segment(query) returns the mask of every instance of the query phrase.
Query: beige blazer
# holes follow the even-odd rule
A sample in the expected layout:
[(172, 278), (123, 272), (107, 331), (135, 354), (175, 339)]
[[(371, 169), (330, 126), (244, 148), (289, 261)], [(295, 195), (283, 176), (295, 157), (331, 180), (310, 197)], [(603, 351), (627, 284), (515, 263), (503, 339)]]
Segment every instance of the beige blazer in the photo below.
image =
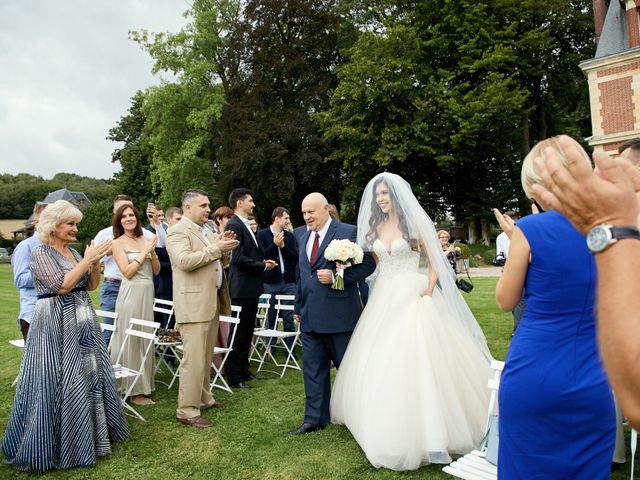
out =
[[(197, 229), (195, 224), (188, 219), (184, 218), (168, 230), (166, 247), (171, 260), (173, 276), (173, 298), (177, 323), (189, 323), (209, 321), (214, 318), (217, 308), (220, 301), (220, 314), (231, 315), (231, 304), (225, 275), (220, 290), (216, 289), (218, 270), (217, 260), (229, 261), (222, 254), (215, 242), (213, 233), (208, 229), (204, 228), (204, 234)], [(205, 234), (209, 242), (204, 239)]]

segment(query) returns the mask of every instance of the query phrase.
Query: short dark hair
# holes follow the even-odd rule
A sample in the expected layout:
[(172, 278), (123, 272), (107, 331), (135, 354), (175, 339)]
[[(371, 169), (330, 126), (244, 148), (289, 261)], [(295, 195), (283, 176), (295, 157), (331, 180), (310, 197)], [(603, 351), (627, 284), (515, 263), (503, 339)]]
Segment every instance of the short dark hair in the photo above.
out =
[(243, 200), (247, 195), (253, 196), (253, 192), (246, 188), (236, 188), (230, 193), (229, 200), (229, 204), (232, 209), (236, 209), (238, 201)]
[(290, 214), (290, 212), (284, 207), (277, 207), (272, 211), (271, 221), (274, 222), (276, 218), (280, 218), (281, 217), (286, 213), (286, 214)]
[(136, 218), (137, 222), (136, 226), (134, 230), (134, 236), (139, 237), (143, 235), (140, 216), (139, 211), (132, 205), (126, 204), (119, 207), (114, 216), (113, 225), (113, 233), (114, 239), (118, 238), (124, 234), (124, 229), (121, 224), (121, 220), (124, 212), (127, 208), (131, 208)]
[(133, 203), (133, 201), (131, 197), (127, 195), (123, 194), (118, 194), (113, 200), (113, 205), (114, 207), (116, 203), (122, 201), (127, 201)]
[(625, 150), (630, 149), (634, 151), (640, 150), (640, 138), (635, 138), (637, 139), (632, 139), (625, 142), (621, 144), (618, 148), (618, 154), (622, 154)]
[(215, 210), (213, 214), (213, 219), (215, 224), (219, 227), (223, 218), (231, 218), (234, 214), (233, 210), (230, 208), (226, 206), (222, 206)]
[(184, 205), (192, 200), (198, 196), (204, 196), (208, 198), (208, 193), (203, 190), (199, 189), (189, 189), (184, 192), (182, 200), (182, 205)]
[(165, 213), (165, 216), (169, 219), (178, 214), (182, 215), (183, 213), (182, 209), (179, 207), (169, 207)]

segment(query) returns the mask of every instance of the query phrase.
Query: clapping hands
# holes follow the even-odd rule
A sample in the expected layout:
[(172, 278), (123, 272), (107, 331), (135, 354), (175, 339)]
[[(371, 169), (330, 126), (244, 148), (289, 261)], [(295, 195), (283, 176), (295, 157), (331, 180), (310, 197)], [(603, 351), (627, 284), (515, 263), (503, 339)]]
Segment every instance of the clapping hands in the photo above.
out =
[(226, 230), (216, 237), (215, 242), (218, 247), (222, 253), (228, 253), (230, 252), (239, 245), (239, 241), (236, 239), (236, 235), (234, 231)]
[(95, 264), (99, 262), (103, 257), (110, 254), (112, 245), (112, 240), (108, 240), (96, 246), (93, 240), (91, 244), (86, 246), (85, 250), (84, 257), (90, 264)]

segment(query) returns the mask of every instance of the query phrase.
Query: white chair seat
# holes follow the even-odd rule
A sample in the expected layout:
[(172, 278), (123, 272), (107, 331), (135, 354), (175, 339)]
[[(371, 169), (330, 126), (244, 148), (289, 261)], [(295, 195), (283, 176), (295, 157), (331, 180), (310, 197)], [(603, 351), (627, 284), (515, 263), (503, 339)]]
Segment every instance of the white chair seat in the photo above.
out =
[[(497, 467), (486, 460), (486, 451), (474, 450), (445, 466), (442, 470), (452, 476), (466, 480), (497, 480)], [(489, 420), (496, 410), (497, 393), (499, 388), (501, 373), (504, 367), (504, 362), (492, 360), (491, 365), (493, 372), (493, 376), (489, 379), (487, 383), (491, 393), (487, 415), (487, 421), (485, 431), (487, 431), (489, 426)]]

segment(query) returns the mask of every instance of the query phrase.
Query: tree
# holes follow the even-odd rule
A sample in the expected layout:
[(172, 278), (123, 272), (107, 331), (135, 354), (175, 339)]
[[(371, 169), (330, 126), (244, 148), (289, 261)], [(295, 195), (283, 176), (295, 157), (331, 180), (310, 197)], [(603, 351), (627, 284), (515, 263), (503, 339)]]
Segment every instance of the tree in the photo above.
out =
[[(588, 57), (586, 23), (582, 20), (566, 21), (566, 14), (581, 18), (589, 12), (584, 2), (515, 2), (504, 0), (488, 2), (443, 0), (439, 2), (388, 1), (364, 2), (351, 0), (342, 4), (353, 18), (360, 22), (361, 32), (357, 42), (347, 51), (348, 61), (337, 68), (340, 83), (333, 96), (330, 110), (317, 115), (326, 137), (335, 146), (329, 158), (342, 160), (350, 176), (342, 196), (352, 201), (359, 196), (365, 181), (380, 170), (390, 169), (411, 181), (419, 198), (430, 213), (447, 212), (469, 223), (473, 234), (477, 222), (485, 225), (490, 216), (489, 207), (517, 205), (523, 196), (519, 184), (520, 158), (530, 148), (532, 115), (540, 103), (555, 98), (545, 86), (560, 84), (560, 78), (571, 83), (571, 102), (586, 98), (586, 84), (575, 66), (576, 59)], [(570, 117), (567, 101), (564, 107), (543, 110), (560, 125), (566, 125)], [(542, 130), (538, 122), (534, 131), (546, 134), (557, 133), (548, 128)], [(556, 33), (561, 24), (572, 33)], [(585, 109), (580, 107), (576, 116), (582, 120)], [(539, 55), (550, 49), (554, 54)]]
[(112, 154), (112, 163), (120, 163), (121, 169), (114, 176), (114, 185), (118, 193), (127, 194), (133, 199), (135, 204), (141, 205), (153, 199), (154, 193), (151, 177), (152, 147), (148, 136), (144, 130), (146, 119), (143, 109), (145, 93), (139, 90), (131, 99), (131, 105), (127, 114), (121, 117), (116, 126), (110, 129), (106, 139), (116, 142), (120, 142), (124, 144), (121, 148), (116, 148)]
[(312, 191), (323, 191), (330, 199), (338, 200), (341, 186), (341, 162), (326, 160), (329, 151), (318, 126), (312, 119), (313, 114), (328, 108), (330, 96), (338, 83), (332, 69), (338, 61), (341, 25), (339, 17), (332, 11), (334, 2), (325, 0), (253, 0), (248, 2), (244, 11), (244, 28), (238, 29), (238, 35), (246, 39), (246, 44), (237, 55), (244, 56), (242, 72), (226, 88), (227, 102), (223, 111), (223, 124), (220, 136), (222, 175), (220, 184), (224, 192), (241, 185), (252, 188), (266, 219), (272, 208), (281, 205), (291, 207), (294, 217), (300, 218), (299, 207), (304, 196)]

